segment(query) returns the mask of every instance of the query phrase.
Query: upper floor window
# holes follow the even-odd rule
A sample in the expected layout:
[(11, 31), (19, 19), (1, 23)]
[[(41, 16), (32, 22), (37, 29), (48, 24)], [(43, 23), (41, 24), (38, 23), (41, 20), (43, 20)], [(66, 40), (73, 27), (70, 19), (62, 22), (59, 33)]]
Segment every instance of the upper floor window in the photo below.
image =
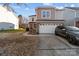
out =
[(50, 11), (46, 10), (44, 10), (41, 12), (41, 16), (44, 18), (50, 18)]
[(76, 13), (76, 18), (79, 18), (79, 13)]
[(32, 21), (34, 21), (34, 18), (32, 18)]

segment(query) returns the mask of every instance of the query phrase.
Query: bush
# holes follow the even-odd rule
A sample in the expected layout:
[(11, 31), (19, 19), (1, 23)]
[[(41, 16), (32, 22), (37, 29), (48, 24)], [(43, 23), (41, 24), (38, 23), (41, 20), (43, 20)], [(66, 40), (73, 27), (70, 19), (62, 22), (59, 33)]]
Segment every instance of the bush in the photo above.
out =
[(0, 30), (0, 32), (24, 32), (26, 30), (22, 29), (10, 29), (6, 30)]
[(29, 31), (29, 28), (27, 26), (26, 31)]

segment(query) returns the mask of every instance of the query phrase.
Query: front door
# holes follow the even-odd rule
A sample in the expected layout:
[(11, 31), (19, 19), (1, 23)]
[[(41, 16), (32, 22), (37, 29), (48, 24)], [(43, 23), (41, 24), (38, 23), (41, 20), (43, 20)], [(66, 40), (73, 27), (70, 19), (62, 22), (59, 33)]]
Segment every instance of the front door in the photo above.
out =
[(79, 27), (79, 21), (76, 21), (76, 27)]

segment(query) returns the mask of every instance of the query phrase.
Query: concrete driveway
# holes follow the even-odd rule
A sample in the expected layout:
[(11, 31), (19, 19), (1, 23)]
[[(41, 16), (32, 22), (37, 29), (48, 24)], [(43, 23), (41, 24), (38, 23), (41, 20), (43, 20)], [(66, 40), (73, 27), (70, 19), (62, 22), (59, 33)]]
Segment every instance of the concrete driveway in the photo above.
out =
[(33, 35), (27, 35), (25, 34), (23, 35), (30, 36), (38, 37), (39, 42), (38, 45), (37, 50), (35, 54), (35, 56), (75, 56), (79, 55), (79, 47), (77, 46), (72, 45), (68, 43), (65, 39), (58, 36), (56, 36), (53, 34), (54, 35), (49, 34), (51, 35), (47, 34)]

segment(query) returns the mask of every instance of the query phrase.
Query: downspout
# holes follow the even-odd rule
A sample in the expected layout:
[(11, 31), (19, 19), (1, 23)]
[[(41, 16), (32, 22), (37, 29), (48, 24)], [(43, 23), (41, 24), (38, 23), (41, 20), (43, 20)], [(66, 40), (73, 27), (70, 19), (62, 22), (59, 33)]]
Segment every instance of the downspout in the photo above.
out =
[(74, 26), (76, 26), (76, 22), (75, 24), (76, 18), (76, 11), (75, 13), (75, 17), (74, 22)]

